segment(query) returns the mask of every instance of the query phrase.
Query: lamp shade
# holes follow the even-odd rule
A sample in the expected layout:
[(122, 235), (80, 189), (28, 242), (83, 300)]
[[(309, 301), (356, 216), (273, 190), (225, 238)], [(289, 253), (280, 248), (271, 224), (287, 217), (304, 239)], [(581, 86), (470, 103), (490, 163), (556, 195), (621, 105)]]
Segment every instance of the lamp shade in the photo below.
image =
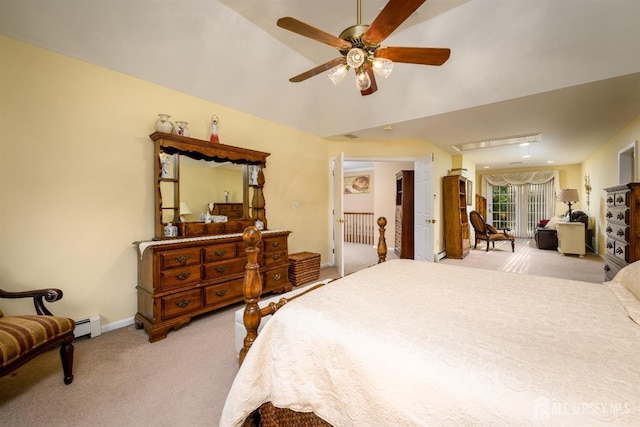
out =
[(560, 190), (558, 197), (559, 200), (566, 203), (569, 202), (574, 203), (579, 201), (579, 195), (577, 189), (562, 189), (564, 190)]

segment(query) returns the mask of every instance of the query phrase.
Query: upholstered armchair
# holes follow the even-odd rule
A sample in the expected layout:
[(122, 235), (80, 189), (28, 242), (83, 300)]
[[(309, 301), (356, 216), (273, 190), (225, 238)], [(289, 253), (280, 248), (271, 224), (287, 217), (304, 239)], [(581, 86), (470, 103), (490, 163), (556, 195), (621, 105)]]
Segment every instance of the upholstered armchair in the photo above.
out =
[(53, 316), (44, 305), (43, 298), (48, 302), (53, 302), (62, 298), (63, 294), (60, 289), (47, 289), (19, 292), (9, 292), (0, 289), (0, 298), (10, 299), (23, 298), (32, 298), (37, 315), (27, 315), (5, 316), (0, 309), (0, 378), (20, 367), (38, 355), (51, 348), (60, 345), (60, 350), (65, 384), (70, 384), (73, 380), (73, 362), (74, 348), (73, 344), (75, 324), (74, 320), (68, 318)]
[(495, 246), (495, 241), (510, 241), (511, 243), (512, 252), (515, 252), (515, 237), (507, 232), (510, 230), (506, 229), (499, 231), (491, 225), (486, 223), (484, 217), (476, 211), (470, 211), (470, 220), (475, 232), (475, 244), (474, 249), (477, 248), (477, 244), (479, 240), (484, 240), (487, 244), (486, 251), (488, 252), (490, 242), (493, 248)]

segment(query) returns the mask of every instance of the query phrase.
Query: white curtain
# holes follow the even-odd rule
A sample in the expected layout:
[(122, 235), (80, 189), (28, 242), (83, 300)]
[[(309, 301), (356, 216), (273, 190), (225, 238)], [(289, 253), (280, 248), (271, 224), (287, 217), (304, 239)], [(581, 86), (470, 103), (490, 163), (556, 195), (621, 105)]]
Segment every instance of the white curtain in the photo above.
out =
[[(516, 201), (515, 212), (516, 224), (513, 233), (517, 237), (532, 239), (538, 220), (551, 218), (555, 210), (555, 196), (559, 179), (559, 173), (556, 169), (548, 171), (524, 172), (497, 174), (486, 174), (482, 176), (482, 184), (481, 189), (482, 193), (487, 199), (488, 210), (487, 221), (491, 223), (493, 210), (492, 204), (493, 200), (491, 186), (502, 186), (511, 185), (515, 187)], [(540, 187), (534, 189), (531, 185)]]

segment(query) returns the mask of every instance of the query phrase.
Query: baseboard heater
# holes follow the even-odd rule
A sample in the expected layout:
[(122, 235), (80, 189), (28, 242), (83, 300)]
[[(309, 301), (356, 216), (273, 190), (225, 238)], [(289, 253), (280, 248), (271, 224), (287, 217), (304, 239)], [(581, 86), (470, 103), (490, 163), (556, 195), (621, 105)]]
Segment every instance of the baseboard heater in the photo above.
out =
[(95, 315), (91, 315), (85, 318), (80, 319), (76, 320), (76, 327), (74, 333), (75, 338), (77, 338), (89, 335), (92, 338), (101, 335), (101, 324), (100, 315)]

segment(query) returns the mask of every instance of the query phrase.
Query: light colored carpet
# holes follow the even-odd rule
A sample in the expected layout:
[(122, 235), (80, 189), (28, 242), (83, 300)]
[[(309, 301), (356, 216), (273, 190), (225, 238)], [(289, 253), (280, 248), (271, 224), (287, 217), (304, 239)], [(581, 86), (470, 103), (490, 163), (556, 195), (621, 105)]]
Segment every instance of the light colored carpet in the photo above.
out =
[(541, 250), (537, 248), (533, 239), (516, 239), (514, 253), (512, 253), (510, 241), (496, 242), (495, 249), (490, 249), (487, 253), (485, 243), (481, 242), (476, 250), (472, 248), (468, 256), (461, 260), (447, 258), (443, 258), (440, 262), (454, 265), (533, 275), (546, 276), (600, 283), (604, 281), (604, 262), (598, 255), (586, 254), (583, 258), (576, 255), (563, 255), (553, 250)]
[[(7, 426), (217, 426), (225, 399), (237, 370), (237, 360), (234, 350), (234, 311), (243, 306), (239, 304), (220, 311), (199, 317), (177, 332), (170, 332), (166, 339), (150, 344), (145, 333), (131, 326), (103, 334), (93, 339), (83, 338), (75, 342), (74, 382), (66, 387), (63, 382), (59, 353), (56, 349), (42, 355), (0, 380), (0, 424)], [(595, 257), (564, 257), (556, 252), (538, 250), (527, 241), (517, 241), (515, 254), (511, 254), (510, 247), (498, 246), (488, 253), (478, 248), (463, 260), (444, 259), (440, 262), (532, 274), (558, 273), (561, 277), (602, 282), (602, 261)], [(376, 248), (364, 245), (347, 245), (345, 256), (346, 272), (377, 263)], [(334, 267), (321, 270), (320, 280), (337, 276)], [(395, 258), (390, 252), (388, 259)]]

